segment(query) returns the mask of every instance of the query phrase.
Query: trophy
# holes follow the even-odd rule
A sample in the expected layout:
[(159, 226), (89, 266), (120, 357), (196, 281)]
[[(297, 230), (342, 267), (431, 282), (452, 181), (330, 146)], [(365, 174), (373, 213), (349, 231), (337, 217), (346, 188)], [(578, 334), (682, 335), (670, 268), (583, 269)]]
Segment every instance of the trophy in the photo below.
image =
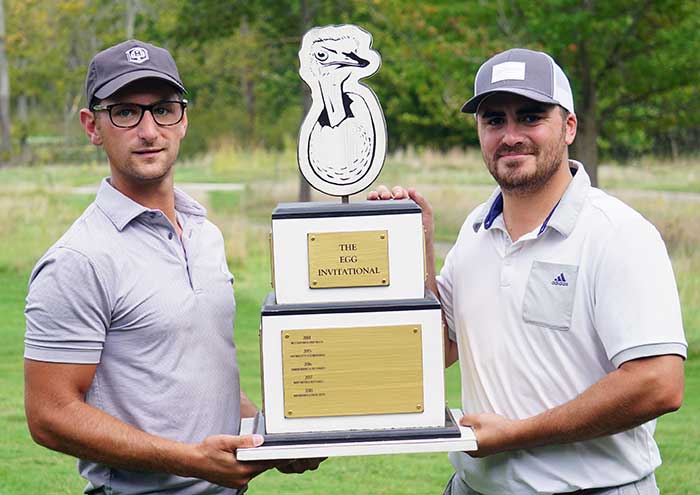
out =
[(272, 213), (271, 239), (272, 291), (262, 305), (260, 335), (263, 413), (243, 421), (241, 433), (260, 433), (266, 438), (262, 447), (237, 450), (238, 460), (256, 460), (416, 452), (463, 451), (476, 449), (474, 433), (456, 423), (462, 412), (445, 408), (443, 331), (440, 303), (425, 287), (425, 250), (420, 207), (411, 200), (349, 202), (349, 196), (366, 188), (378, 177), (386, 154), (386, 125), (379, 101), (371, 89), (358, 81), (377, 72), (381, 63), (368, 32), (354, 25), (336, 25), (312, 29), (304, 35), (300, 52), (300, 76), (311, 89), (313, 103), (301, 127), (298, 148), (299, 169), (307, 181), (318, 191), (342, 198), (341, 202), (281, 203)]

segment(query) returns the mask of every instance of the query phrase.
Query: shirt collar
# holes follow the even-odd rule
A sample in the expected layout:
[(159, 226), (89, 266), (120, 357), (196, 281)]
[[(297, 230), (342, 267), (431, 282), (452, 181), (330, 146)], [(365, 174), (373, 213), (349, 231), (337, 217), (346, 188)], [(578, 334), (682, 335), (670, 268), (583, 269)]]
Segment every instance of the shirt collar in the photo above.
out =
[[(116, 227), (118, 231), (122, 231), (133, 219), (147, 212), (152, 212), (157, 210), (150, 209), (134, 201), (113, 187), (110, 182), (109, 178), (104, 178), (101, 183), (95, 201), (98, 206)], [(175, 210), (184, 214), (206, 217), (206, 209), (185, 193), (175, 187)]]
[[(538, 236), (545, 232), (548, 227), (555, 229), (566, 237), (570, 234), (574, 227), (578, 216), (582, 208), (591, 186), (590, 179), (581, 163), (574, 160), (569, 160), (569, 164), (573, 177), (562, 197), (552, 210), (541, 226)], [(479, 211), (472, 225), (474, 232), (478, 232), (482, 225), (486, 231), (503, 212), (503, 197), (500, 187), (496, 189)]]
[(543, 225), (542, 232), (549, 226), (561, 233), (564, 237), (568, 237), (573, 230), (580, 213), (588, 196), (591, 186), (591, 181), (583, 165), (579, 162), (574, 160), (570, 160), (569, 165), (572, 170), (573, 176), (571, 181), (559, 202)]

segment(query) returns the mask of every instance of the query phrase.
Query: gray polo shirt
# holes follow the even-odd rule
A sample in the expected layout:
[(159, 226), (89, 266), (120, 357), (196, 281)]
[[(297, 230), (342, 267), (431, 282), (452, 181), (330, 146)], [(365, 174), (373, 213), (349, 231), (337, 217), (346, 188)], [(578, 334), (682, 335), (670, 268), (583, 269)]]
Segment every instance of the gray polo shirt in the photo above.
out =
[[(39, 261), (31, 274), (26, 309), (25, 357), (30, 360), (99, 365), (86, 398), (87, 403), (148, 433), (183, 442), (198, 442), (213, 434), (238, 434), (240, 425), (240, 385), (233, 334), (235, 308), (232, 274), (228, 271), (221, 232), (205, 218), (206, 210), (183, 192), (175, 190), (175, 209), (183, 232), (181, 240), (161, 211), (148, 209), (120, 193), (105, 179), (101, 185), (95, 201)], [(237, 492), (214, 486), (207, 482), (165, 474), (128, 471), (85, 460), (79, 460), (80, 474), (90, 481), (88, 488), (104, 486), (107, 493), (232, 494)]]

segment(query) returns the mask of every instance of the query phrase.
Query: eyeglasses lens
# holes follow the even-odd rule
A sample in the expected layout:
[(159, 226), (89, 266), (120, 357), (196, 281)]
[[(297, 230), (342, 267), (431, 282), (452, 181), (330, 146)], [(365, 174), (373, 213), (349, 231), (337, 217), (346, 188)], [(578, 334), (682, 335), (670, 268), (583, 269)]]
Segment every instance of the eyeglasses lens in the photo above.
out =
[[(124, 104), (118, 104), (112, 107), (110, 111), (110, 116), (114, 125), (121, 127), (131, 127), (137, 125), (140, 121), (144, 110), (140, 105), (126, 103)], [(165, 126), (177, 124), (182, 119), (183, 113), (183, 105), (179, 102), (164, 102), (153, 105), (150, 109), (153, 118), (157, 124)]]

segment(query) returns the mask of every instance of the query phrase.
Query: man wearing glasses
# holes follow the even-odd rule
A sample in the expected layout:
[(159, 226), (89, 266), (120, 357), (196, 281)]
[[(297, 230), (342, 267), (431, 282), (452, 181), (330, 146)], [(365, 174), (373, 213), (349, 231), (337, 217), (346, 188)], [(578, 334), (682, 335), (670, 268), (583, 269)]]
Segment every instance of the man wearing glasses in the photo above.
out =
[(231, 274), (228, 270), (221, 233), (206, 217), (206, 209), (173, 185), (173, 168), (187, 125), (185, 90), (172, 57), (167, 50), (132, 39), (97, 54), (90, 63), (86, 83), (88, 108), (81, 109), (80, 120), (92, 144), (104, 147), (112, 174), (102, 182), (95, 201), (39, 261), (31, 275), (26, 308), (25, 370), (25, 405), (31, 436), (43, 446), (79, 457), (79, 471), (89, 482), (84, 492), (94, 494), (168, 493), (173, 495), (242, 493), (250, 479), (271, 466), (290, 473), (318, 467), (316, 461), (296, 461), (283, 464), (236, 462), (235, 449), (261, 445), (262, 436), (238, 436), (241, 416), (253, 416), (257, 410), (241, 391), (232, 332), (235, 309)]

